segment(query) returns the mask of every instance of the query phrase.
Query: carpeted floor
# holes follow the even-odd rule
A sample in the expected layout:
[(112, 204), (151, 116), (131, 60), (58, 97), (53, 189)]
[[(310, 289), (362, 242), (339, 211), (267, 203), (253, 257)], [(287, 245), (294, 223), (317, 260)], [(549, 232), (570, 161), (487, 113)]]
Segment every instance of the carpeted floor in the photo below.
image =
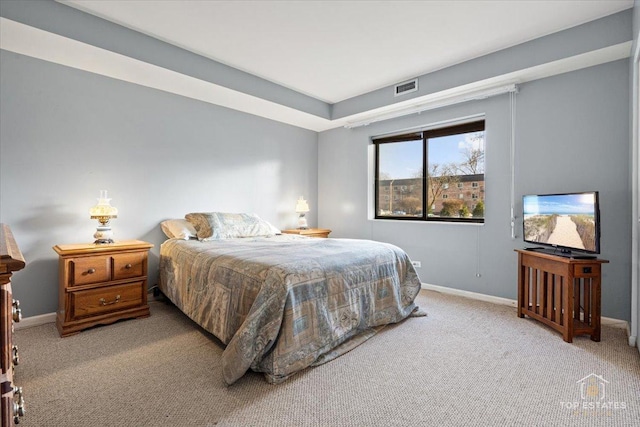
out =
[(514, 308), (423, 290), (417, 300), (429, 316), (410, 319), (387, 328), (348, 354), (324, 365), (306, 370), (280, 385), (268, 385), (260, 374), (250, 373), (228, 388), (222, 381), (220, 358), (222, 346), (169, 304), (151, 302), (151, 317), (94, 328), (61, 340), (53, 324), (16, 331), (16, 341), (20, 348), (21, 364), (16, 368), (17, 384), (23, 387), (28, 410), (21, 426), (442, 426), (473, 425), (526, 426), (640, 425), (640, 357), (637, 349), (628, 346), (624, 330), (604, 327), (600, 344), (581, 336), (568, 345), (556, 332), (530, 319), (518, 319)]

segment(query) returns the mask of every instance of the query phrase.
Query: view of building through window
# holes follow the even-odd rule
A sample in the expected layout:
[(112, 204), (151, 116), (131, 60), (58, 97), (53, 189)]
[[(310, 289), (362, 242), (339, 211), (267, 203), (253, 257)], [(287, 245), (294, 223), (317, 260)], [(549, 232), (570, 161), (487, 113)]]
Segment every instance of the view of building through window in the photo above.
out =
[(381, 139), (373, 139), (376, 146), (376, 218), (396, 218), (482, 222), (484, 217), (485, 181), (485, 148), (484, 121)]
[(379, 180), (379, 202), (378, 211), (380, 215), (399, 215), (422, 216), (423, 196), (422, 182), (423, 156), (423, 139), (390, 143), (380, 145), (379, 150), (380, 167)]

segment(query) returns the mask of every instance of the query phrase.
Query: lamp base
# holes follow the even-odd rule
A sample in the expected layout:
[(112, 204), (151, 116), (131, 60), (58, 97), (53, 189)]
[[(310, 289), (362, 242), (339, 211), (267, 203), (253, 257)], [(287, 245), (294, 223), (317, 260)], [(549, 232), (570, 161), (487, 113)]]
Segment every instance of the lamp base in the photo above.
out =
[(116, 242), (112, 239), (98, 239), (94, 241), (94, 244), (105, 244), (114, 243)]
[(93, 236), (96, 240), (93, 242), (96, 244), (103, 244), (114, 243), (112, 230), (110, 226), (98, 226), (96, 232)]
[(308, 224), (304, 213), (300, 213), (300, 215), (298, 219), (298, 229), (304, 230), (308, 229)]

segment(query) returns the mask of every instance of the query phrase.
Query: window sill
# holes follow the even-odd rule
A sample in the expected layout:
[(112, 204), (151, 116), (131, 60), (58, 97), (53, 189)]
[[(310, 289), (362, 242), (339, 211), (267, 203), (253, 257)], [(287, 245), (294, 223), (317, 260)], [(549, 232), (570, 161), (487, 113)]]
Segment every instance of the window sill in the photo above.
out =
[(476, 222), (454, 221), (448, 221), (444, 220), (438, 221), (429, 221), (406, 219), (388, 219), (370, 218), (367, 220), (374, 222), (388, 223), (392, 223), (396, 224), (401, 223), (432, 225), (450, 225), (473, 226), (484, 226), (486, 222)]

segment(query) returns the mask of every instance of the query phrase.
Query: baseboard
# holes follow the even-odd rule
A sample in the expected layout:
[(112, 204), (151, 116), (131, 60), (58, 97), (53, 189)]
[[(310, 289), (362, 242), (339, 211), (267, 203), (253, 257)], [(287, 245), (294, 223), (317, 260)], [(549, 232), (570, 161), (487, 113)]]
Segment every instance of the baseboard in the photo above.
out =
[[(460, 296), (468, 298), (497, 304), (506, 305), (513, 307), (517, 307), (517, 300), (499, 297), (478, 293), (430, 284), (422, 283), (422, 289), (431, 290), (442, 293)], [(623, 320), (605, 317), (601, 317), (601, 324), (607, 326), (625, 329), (627, 333), (627, 336), (630, 336), (629, 322)]]
[(517, 301), (505, 298), (499, 297), (468, 291), (451, 288), (435, 285), (430, 284), (422, 283), (422, 289), (433, 290), (442, 293), (460, 296), (472, 299), (484, 301), (502, 305), (506, 305), (511, 306), (515, 308), (517, 307)]
[(49, 313), (41, 315), (27, 317), (20, 320), (20, 322), (14, 323), (14, 329), (16, 330), (23, 329), (31, 327), (43, 325), (49, 323), (55, 323), (56, 318), (56, 314), (55, 312)]

